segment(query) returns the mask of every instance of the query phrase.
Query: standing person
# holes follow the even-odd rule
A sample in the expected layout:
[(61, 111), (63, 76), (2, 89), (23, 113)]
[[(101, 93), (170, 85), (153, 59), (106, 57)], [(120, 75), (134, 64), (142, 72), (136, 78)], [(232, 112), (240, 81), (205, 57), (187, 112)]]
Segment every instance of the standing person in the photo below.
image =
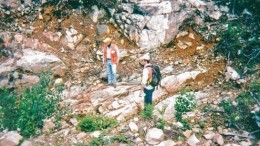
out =
[(109, 84), (115, 84), (116, 82), (116, 70), (119, 63), (119, 51), (118, 47), (114, 44), (112, 44), (112, 40), (111, 38), (107, 38), (103, 40), (104, 45), (103, 52), (103, 64), (105, 64), (106, 62), (107, 67), (108, 83)]
[(155, 88), (148, 83), (149, 79), (151, 79), (152, 74), (150, 61), (150, 57), (148, 53), (144, 55), (140, 58), (140, 63), (143, 68), (142, 78), (141, 87), (140, 95), (138, 96), (142, 96), (143, 92), (145, 94), (144, 99), (144, 103), (145, 107), (150, 104), (151, 106), (152, 102), (152, 96), (155, 89)]

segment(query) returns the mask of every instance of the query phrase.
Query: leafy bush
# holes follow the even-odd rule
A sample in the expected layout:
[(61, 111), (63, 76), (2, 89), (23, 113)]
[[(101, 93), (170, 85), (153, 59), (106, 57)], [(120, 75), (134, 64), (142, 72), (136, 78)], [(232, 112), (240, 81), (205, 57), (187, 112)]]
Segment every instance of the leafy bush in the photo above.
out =
[(116, 126), (117, 124), (116, 120), (114, 119), (109, 118), (101, 115), (87, 115), (87, 116), (81, 119), (78, 125), (78, 127), (79, 127), (81, 131), (90, 132), (98, 130), (102, 130), (107, 128)]
[(49, 74), (42, 74), (40, 77), (40, 83), (35, 85), (30, 88), (25, 89), (22, 93), (16, 91), (12, 91), (7, 89), (0, 89), (0, 118), (1, 130), (5, 129), (12, 130), (19, 130), (22, 136), (28, 137), (38, 135), (43, 127), (43, 120), (53, 116), (56, 111), (60, 111), (58, 103), (59, 103), (60, 99), (59, 93), (51, 91), (48, 87), (50, 82), (49, 78)]
[(145, 104), (145, 108), (141, 113), (141, 115), (146, 119), (152, 119), (153, 115), (154, 106), (151, 104), (147, 104), (146, 106)]
[(186, 119), (182, 119), (182, 115), (186, 113), (191, 111), (197, 107), (197, 100), (196, 100), (194, 95), (190, 93), (185, 92), (188, 90), (183, 90), (185, 91), (181, 92), (181, 95), (177, 97), (176, 103), (175, 103), (174, 107), (176, 111), (175, 117), (177, 121), (181, 122), (183, 125), (183, 129), (190, 129), (190, 125), (189, 127), (187, 120)]
[(183, 114), (191, 111), (196, 108), (197, 104), (197, 102), (194, 95), (190, 93), (183, 93), (183, 91), (179, 97), (178, 95), (174, 108), (175, 106), (176, 113), (175, 118), (176, 116), (177, 121), (182, 121), (182, 116)]

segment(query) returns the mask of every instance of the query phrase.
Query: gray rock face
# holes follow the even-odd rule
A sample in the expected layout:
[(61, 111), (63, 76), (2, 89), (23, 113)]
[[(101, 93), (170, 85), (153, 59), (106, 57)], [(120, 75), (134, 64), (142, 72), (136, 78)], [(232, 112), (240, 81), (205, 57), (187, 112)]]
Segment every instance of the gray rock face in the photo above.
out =
[(43, 52), (36, 51), (28, 49), (24, 49), (23, 51), (23, 55), (17, 62), (17, 67), (19, 67), (23, 69), (24, 70), (30, 71), (35, 73), (39, 73), (47, 69), (51, 68), (52, 65), (56, 63), (61, 63), (61, 60), (55, 56), (53, 55), (49, 55)]
[[(131, 0), (124, 3), (124, 2), (119, 6), (120, 10), (117, 12), (110, 13), (113, 17), (113, 21), (116, 26), (120, 28), (125, 36), (136, 43), (139, 47), (147, 49), (153, 49), (158, 47), (163, 44), (167, 44), (178, 34), (180, 25), (183, 25), (184, 21), (188, 19), (192, 19), (199, 25), (205, 25), (203, 21), (204, 17), (208, 16), (215, 20), (217, 20), (222, 16), (222, 12), (227, 12), (224, 8), (220, 10), (210, 2), (205, 2), (198, 0), (190, 0), (186, 1), (180, 0), (176, 1), (162, 0), (143, 0), (139, 1), (135, 0)], [(198, 11), (204, 15), (199, 15), (194, 12)]]

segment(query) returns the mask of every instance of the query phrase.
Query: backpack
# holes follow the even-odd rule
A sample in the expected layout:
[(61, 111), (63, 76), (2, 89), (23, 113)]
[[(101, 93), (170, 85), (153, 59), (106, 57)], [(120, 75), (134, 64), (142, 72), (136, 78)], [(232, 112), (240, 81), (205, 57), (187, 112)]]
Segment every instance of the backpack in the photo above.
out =
[(151, 72), (153, 73), (149, 76), (148, 83), (150, 85), (153, 87), (155, 87), (159, 85), (162, 77), (161, 74), (159, 67), (156, 65), (151, 65), (147, 66), (147, 67), (150, 73)]

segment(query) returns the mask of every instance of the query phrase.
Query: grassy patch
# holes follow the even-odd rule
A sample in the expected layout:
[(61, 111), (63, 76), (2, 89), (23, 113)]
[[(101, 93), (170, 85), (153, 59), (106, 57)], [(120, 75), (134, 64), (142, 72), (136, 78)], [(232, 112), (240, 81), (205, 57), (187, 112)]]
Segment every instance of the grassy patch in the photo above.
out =
[(107, 128), (116, 126), (117, 125), (117, 121), (114, 119), (109, 118), (105, 116), (99, 115), (86, 115), (85, 117), (81, 119), (78, 125), (78, 126), (81, 131), (90, 132), (98, 130), (102, 130)]

